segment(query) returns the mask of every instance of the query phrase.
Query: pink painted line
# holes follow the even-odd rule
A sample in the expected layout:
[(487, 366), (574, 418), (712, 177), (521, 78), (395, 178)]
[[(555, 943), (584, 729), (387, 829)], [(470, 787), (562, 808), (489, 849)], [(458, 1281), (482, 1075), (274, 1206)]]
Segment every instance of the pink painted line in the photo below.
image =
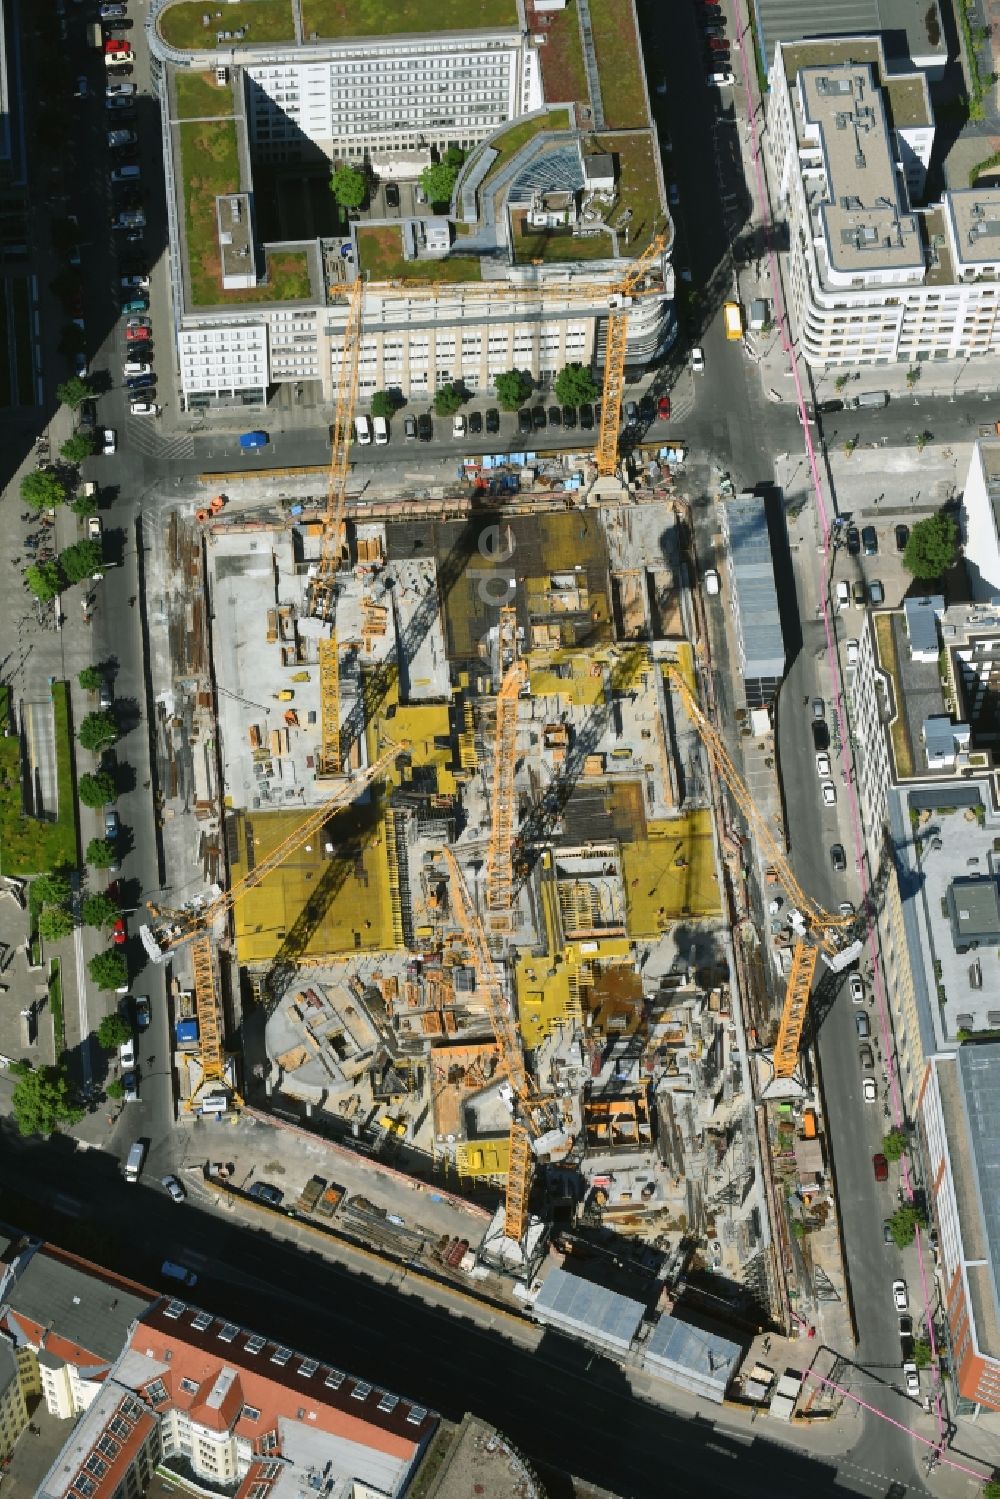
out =
[[(823, 542), (824, 563), (829, 566), (831, 530), (796, 357), (786, 317), (778, 260), (774, 247), (773, 222), (763, 172), (755, 103), (750, 81), (756, 70), (753, 46), (748, 57), (745, 16), (738, 4), (734, 4), (737, 38), (743, 69), (744, 89), (760, 222), (766, 227), (767, 252), (775, 312), (781, 343), (789, 362)], [(856, 865), (860, 876), (868, 947), (895, 1125), (903, 1125), (904, 1113), (891, 1041), (888, 1005), (878, 960), (878, 944), (870, 907), (870, 886), (863, 852), (864, 844), (853, 762), (847, 778), (847, 797)], [(822, 589), (820, 594), (828, 664), (835, 687), (834, 710), (843, 752), (848, 750), (850, 739), (828, 589)], [(925, 1314), (936, 1371), (937, 1353), (934, 1342), (933, 1319), (919, 1234), (917, 1244)], [(904, 1188), (910, 1201), (914, 1195), (906, 1156), (901, 1158)], [(944, 1436), (944, 1427), (939, 1383), (934, 1396), (940, 1439)]]
[(901, 1431), (905, 1432), (915, 1441), (932, 1450), (937, 1461), (953, 1470), (963, 1473), (981, 1483), (991, 1476), (992, 1468), (986, 1464), (987, 1471), (982, 1473), (944, 1456), (940, 1444), (931, 1440), (862, 1398), (846, 1387), (840, 1385), (824, 1376), (814, 1369), (804, 1370), (804, 1377), (814, 1379), (833, 1390), (844, 1399), (852, 1401), (858, 1406)]

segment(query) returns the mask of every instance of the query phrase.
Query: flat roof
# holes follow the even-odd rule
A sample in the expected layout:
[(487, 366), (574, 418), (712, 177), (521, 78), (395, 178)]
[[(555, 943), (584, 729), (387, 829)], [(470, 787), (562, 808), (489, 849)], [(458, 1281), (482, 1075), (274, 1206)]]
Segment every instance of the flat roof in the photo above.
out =
[(926, 16), (935, 9), (930, 0), (831, 0), (819, 6), (813, 0), (754, 0), (753, 8), (758, 32), (769, 67), (777, 43), (792, 43), (808, 38), (867, 37), (882, 33), (887, 53), (895, 58), (910, 57), (914, 63), (933, 60), (943, 63), (947, 56), (947, 41), (939, 24), (937, 40), (928, 31)]
[(740, 1364), (742, 1353), (740, 1345), (731, 1339), (693, 1324), (675, 1315), (666, 1314), (661, 1317), (645, 1345), (644, 1364), (655, 1372), (684, 1388), (718, 1402), (723, 1400), (727, 1389)]
[[(970, 1149), (976, 1167), (973, 1182), (979, 1214), (985, 1226), (993, 1297), (993, 1311), (996, 1318), (1000, 1280), (1000, 1042), (983, 1042), (972, 1045), (963, 1045), (958, 1051), (958, 1064), (968, 1135), (968, 1141), (953, 1142), (949, 1153), (953, 1161), (957, 1154), (966, 1155)], [(974, 1258), (974, 1246), (962, 1245), (968, 1259)], [(994, 1346), (994, 1357), (1000, 1351)]]
[(540, 1321), (553, 1324), (589, 1341), (598, 1342), (622, 1351), (629, 1348), (640, 1326), (644, 1313), (644, 1304), (554, 1267), (549, 1272), (534, 1304), (534, 1314)]
[(944, 600), (942, 595), (917, 597), (903, 600), (903, 607), (907, 635), (911, 652), (932, 653), (936, 656), (939, 648), (938, 617), (944, 610)]
[(45, 1332), (45, 1342), (61, 1341), (58, 1350), (64, 1362), (78, 1363), (75, 1353), (87, 1354), (109, 1362), (119, 1354), (132, 1324), (145, 1312), (156, 1295), (82, 1261), (77, 1261), (49, 1245), (33, 1252), (5, 1296), (8, 1322), (27, 1319)]
[(924, 271), (924, 253), (916, 219), (901, 195), (883, 100), (875, 68), (871, 64), (847, 63), (800, 70), (797, 82), (806, 122), (815, 127), (823, 157), (826, 177), (826, 198), (818, 204), (825, 228), (826, 251), (831, 268), (846, 274), (884, 269)]
[(764, 498), (753, 494), (742, 494), (726, 502), (725, 511), (731, 569), (741, 624), (746, 660), (744, 671), (747, 676), (780, 676), (784, 669), (785, 651), (774, 574), (773, 559)]
[(953, 236), (953, 250), (959, 266), (975, 267), (1000, 261), (1000, 189), (974, 188), (949, 190), (944, 200)]

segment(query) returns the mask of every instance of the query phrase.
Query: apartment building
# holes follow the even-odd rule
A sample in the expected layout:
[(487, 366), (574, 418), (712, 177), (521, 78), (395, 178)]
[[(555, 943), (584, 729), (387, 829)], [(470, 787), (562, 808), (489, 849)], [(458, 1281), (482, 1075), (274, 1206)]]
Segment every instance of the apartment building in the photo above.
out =
[(789, 241), (787, 268), (790, 313), (806, 359), (815, 368), (969, 358), (1000, 352), (1000, 191), (978, 187), (944, 193), (939, 204), (922, 204), (935, 127), (925, 76), (919, 73), (887, 73), (881, 39), (875, 36), (778, 44), (770, 72), (766, 131), (778, 212), (786, 216)]
[(75, 1425), (37, 1491), (37, 1499), (140, 1499), (147, 1491), (162, 1454), (159, 1423), (148, 1406), (113, 1378), (104, 1384), (79, 1422)]
[(0, 1328), (11, 1339), (21, 1366), (21, 1378), (27, 1394), (39, 1389), (51, 1414), (64, 1420), (77, 1417), (93, 1402), (126, 1340), (130, 1327), (154, 1299), (153, 1293), (52, 1246), (27, 1243), (7, 1271), (0, 1299)]
[(114, 1370), (115, 1379), (157, 1415), (165, 1467), (189, 1468), (195, 1478), (244, 1499), (263, 1494), (280, 1478), (287, 1493), (307, 1492), (318, 1486), (328, 1492), (395, 1496), (403, 1493), (439, 1421), (424, 1407), (333, 1366), (177, 1300), (161, 1301), (140, 1317)]
[[(656, 231), (670, 235), (659, 149), (640, 87), (645, 128), (592, 135), (587, 105), (546, 103), (539, 37), (522, 28), (513, 0), (509, 28), (480, 27), (471, 13), (467, 32), (234, 47), (182, 53), (168, 40), (170, 4), (153, 7), (148, 28), (163, 111), (171, 274), (181, 394), (187, 409), (262, 408), (277, 386), (295, 385), (296, 399), (324, 405), (334, 401), (348, 320), (348, 299), (357, 276), (365, 280), (358, 382), (360, 400), (385, 387), (420, 401), (446, 382), (461, 381), (471, 394), (491, 392), (498, 374), (517, 367), (545, 386), (570, 361), (600, 368), (616, 284)], [(661, 357), (677, 334), (672, 270), (659, 256), (631, 296), (626, 363), (634, 376)], [(336, 163), (363, 165), (371, 178), (392, 182), (405, 197), (397, 214), (379, 199), (336, 230), (316, 203)], [(416, 187), (420, 169), (450, 145), (467, 152), (448, 211), (433, 211)], [(197, 183), (199, 153), (207, 149), (229, 164), (224, 190), (202, 195)], [(193, 79), (218, 94), (206, 123), (204, 98), (191, 100)]]
[(28, 1421), (26, 1398), (28, 1391), (22, 1382), (20, 1362), (10, 1337), (0, 1335), (0, 1467), (5, 1464)]

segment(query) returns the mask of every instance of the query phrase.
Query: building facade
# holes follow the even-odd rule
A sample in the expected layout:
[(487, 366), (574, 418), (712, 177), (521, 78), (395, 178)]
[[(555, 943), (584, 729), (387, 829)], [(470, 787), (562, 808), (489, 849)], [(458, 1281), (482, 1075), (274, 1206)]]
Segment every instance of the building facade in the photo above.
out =
[(71, 1432), (37, 1492), (37, 1499), (141, 1499), (148, 1489), (162, 1455), (159, 1423), (149, 1407), (113, 1378), (106, 1383)]
[(992, 355), (1000, 349), (1000, 191), (979, 188), (945, 192), (940, 203), (920, 207), (936, 128), (923, 74), (887, 74), (881, 39), (865, 37), (778, 45), (769, 77), (767, 134), (778, 207), (787, 218), (789, 307), (805, 358), (814, 367), (908, 363)]

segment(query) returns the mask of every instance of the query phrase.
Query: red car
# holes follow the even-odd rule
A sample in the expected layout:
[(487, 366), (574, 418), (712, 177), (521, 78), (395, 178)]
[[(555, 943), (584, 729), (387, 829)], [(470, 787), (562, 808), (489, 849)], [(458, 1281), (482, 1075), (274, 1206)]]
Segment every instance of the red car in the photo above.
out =
[(666, 396), (661, 396), (658, 400), (658, 414), (659, 418), (664, 420), (669, 419), (671, 412), (671, 407), (670, 398)]
[(888, 1166), (886, 1158), (882, 1153), (877, 1153), (873, 1155), (873, 1168), (876, 1181), (880, 1182), (884, 1182), (888, 1180)]
[(126, 341), (130, 342), (141, 341), (149, 341), (151, 338), (151, 329), (143, 327), (126, 328), (125, 333)]
[(127, 940), (127, 932), (125, 920), (122, 916), (116, 919), (112, 932), (112, 940), (115, 945), (124, 945)]

